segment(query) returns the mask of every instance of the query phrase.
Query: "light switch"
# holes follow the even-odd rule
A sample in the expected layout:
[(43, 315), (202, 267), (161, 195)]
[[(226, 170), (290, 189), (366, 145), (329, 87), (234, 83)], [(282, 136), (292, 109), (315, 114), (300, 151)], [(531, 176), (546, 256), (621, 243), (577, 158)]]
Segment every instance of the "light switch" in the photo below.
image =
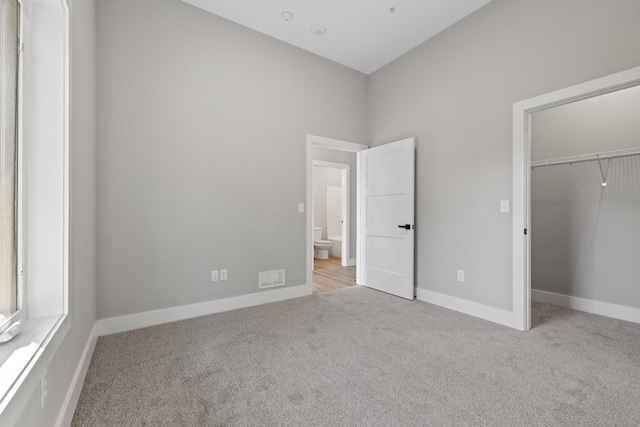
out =
[(298, 208), (298, 212), (300, 213), (304, 213), (304, 203), (299, 203)]
[(509, 200), (501, 200), (500, 203), (500, 213), (509, 213), (510, 208), (509, 207)]

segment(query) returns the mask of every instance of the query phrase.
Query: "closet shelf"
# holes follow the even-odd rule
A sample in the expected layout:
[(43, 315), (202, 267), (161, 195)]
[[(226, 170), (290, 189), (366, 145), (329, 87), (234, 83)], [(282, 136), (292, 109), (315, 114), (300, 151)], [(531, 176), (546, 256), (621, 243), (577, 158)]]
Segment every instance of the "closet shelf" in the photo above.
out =
[(615, 158), (619, 158), (640, 155), (640, 147), (626, 149), (609, 151), (605, 152), (589, 154), (542, 160), (531, 162), (531, 168), (557, 165), (578, 163), (583, 162), (603, 160), (610, 160)]

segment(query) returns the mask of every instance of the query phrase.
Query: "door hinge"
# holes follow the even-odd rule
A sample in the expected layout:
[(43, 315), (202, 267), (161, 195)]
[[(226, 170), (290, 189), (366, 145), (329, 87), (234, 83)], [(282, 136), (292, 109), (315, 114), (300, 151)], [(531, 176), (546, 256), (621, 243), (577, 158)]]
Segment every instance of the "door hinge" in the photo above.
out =
[(524, 229), (524, 234), (527, 235), (527, 228)]
[(24, 53), (25, 46), (23, 41), (19, 41), (18, 49), (18, 53), (20, 54)]

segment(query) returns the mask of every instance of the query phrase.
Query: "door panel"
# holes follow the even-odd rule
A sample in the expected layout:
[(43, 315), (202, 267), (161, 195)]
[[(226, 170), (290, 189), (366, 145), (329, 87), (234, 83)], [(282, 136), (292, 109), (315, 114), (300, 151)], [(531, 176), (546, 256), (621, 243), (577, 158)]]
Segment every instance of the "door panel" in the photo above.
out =
[[(402, 140), (359, 152), (361, 224), (361, 284), (379, 290), (412, 300), (415, 296), (414, 283), (414, 173), (415, 143), (413, 138)], [(410, 229), (398, 227), (409, 223)]]
[(381, 271), (392, 273), (397, 270), (396, 266), (401, 265), (403, 261), (403, 250), (402, 245), (405, 243), (400, 239), (389, 239), (385, 237), (373, 236), (370, 235), (368, 239), (368, 264), (369, 268)]
[[(401, 174), (395, 173), (409, 167), (409, 161), (404, 150), (392, 152), (383, 153), (376, 155), (370, 155), (368, 162), (368, 189), (372, 192), (386, 192), (393, 188), (400, 189), (404, 188), (406, 177)], [(370, 151), (381, 147), (376, 147), (365, 151)]]
[(403, 218), (403, 196), (398, 194), (392, 194), (387, 196), (369, 196), (367, 200), (367, 223), (370, 233), (378, 235), (386, 233), (390, 233), (389, 237), (400, 236), (400, 228), (389, 228), (388, 225), (396, 222), (398, 218)]

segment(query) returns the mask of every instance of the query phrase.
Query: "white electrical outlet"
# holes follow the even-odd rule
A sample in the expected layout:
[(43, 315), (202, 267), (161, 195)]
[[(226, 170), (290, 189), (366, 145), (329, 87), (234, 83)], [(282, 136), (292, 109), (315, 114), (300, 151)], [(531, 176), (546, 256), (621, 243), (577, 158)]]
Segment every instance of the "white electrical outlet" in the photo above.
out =
[(211, 280), (212, 282), (216, 282), (219, 281), (219, 274), (218, 270), (213, 270), (211, 273)]
[(465, 280), (465, 272), (462, 270), (457, 270), (457, 281), (462, 282), (466, 281)]
[(48, 385), (47, 372), (46, 370), (41, 379), (41, 408), (44, 408), (45, 404), (48, 394)]
[(220, 280), (227, 280), (227, 269), (221, 269), (220, 272)]

